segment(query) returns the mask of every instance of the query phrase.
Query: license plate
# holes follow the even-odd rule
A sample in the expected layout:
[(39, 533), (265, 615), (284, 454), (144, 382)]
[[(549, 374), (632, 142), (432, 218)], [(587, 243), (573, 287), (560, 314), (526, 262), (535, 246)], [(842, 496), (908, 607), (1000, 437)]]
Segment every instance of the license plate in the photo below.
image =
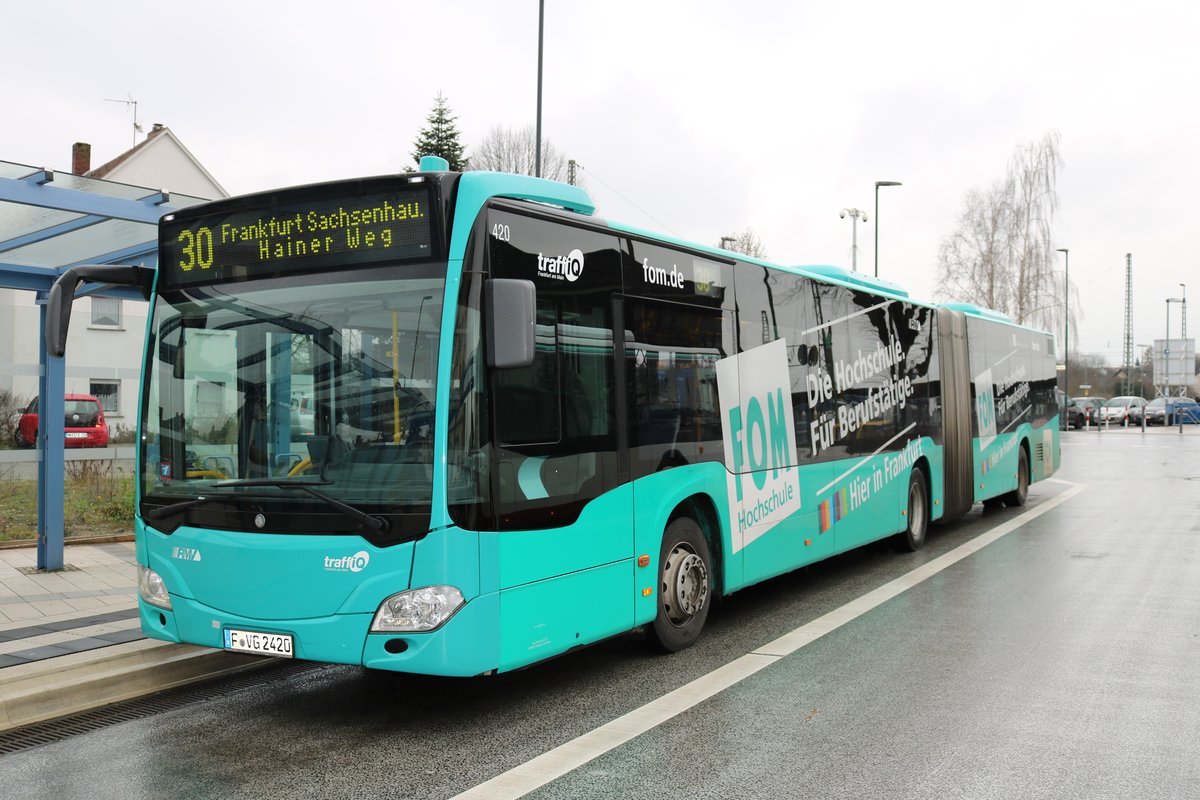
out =
[(226, 650), (285, 658), (294, 658), (293, 636), (286, 634), (277, 634), (229, 629), (224, 630), (224, 645)]
[(65, 438), (72, 439), (80, 439), (87, 438), (88, 434), (83, 432), (68, 432), (65, 434)]

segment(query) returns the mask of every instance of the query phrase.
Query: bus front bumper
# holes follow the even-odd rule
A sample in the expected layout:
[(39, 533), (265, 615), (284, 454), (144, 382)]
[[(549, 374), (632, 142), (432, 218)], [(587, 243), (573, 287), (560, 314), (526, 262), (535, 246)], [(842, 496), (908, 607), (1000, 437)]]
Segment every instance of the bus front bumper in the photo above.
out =
[(361, 613), (340, 614), (308, 619), (262, 620), (232, 615), (187, 598), (172, 595), (170, 611), (151, 605), (139, 598), (139, 611), (142, 630), (147, 636), (167, 641), (225, 649), (225, 630), (235, 630), (292, 636), (293, 656), (298, 659), (341, 664), (361, 665), (373, 669), (432, 675), (470, 677), (495, 671), (499, 662), (499, 602), (497, 593), (471, 599), (436, 630), (417, 633), (398, 632), (374, 633), (369, 631), (373, 615)]

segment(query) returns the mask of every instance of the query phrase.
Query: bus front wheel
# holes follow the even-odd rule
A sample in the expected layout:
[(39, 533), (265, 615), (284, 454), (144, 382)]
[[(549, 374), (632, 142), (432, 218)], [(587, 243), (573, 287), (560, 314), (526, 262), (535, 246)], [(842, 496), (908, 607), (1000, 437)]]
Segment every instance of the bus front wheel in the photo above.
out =
[(712, 579), (711, 558), (708, 543), (698, 524), (691, 518), (679, 517), (669, 523), (664, 533), (660, 556), (660, 569), (657, 614), (652, 627), (653, 639), (662, 650), (675, 653), (693, 644), (700, 635), (712, 604)]
[(923, 472), (915, 467), (911, 472), (907, 496), (906, 529), (896, 536), (895, 543), (899, 550), (913, 552), (921, 549), (925, 544), (929, 521), (927, 483)]

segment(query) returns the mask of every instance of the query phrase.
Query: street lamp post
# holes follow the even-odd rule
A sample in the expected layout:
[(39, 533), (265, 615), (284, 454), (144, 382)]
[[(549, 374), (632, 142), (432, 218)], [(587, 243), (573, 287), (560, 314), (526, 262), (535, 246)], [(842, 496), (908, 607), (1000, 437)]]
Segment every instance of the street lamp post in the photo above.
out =
[(879, 187), (899, 186), (903, 183), (894, 181), (875, 181), (875, 231), (874, 254), (874, 276), (879, 277), (878, 264), (878, 209)]
[(1166, 317), (1165, 368), (1164, 398), (1170, 398), (1171, 380), (1171, 348), (1169, 334), (1170, 322), (1169, 318), (1170, 306), (1171, 303), (1183, 303), (1186, 301), (1182, 298), (1166, 298), (1166, 308), (1167, 312)]
[(838, 216), (844, 219), (848, 214), (852, 219), (852, 271), (857, 272), (857, 235), (856, 231), (857, 223), (860, 219), (865, 223), (868, 219), (867, 214), (856, 208), (843, 208)]
[(539, 0), (538, 43), (537, 90), (536, 126), (535, 145), (535, 177), (541, 177), (541, 145), (542, 123), (542, 91), (543, 57), (544, 7), (544, 0)]
[(1063, 253), (1065, 261), (1064, 270), (1064, 380), (1066, 387), (1066, 394), (1070, 397), (1069, 368), (1069, 248), (1058, 248), (1057, 251)]
[(1138, 374), (1139, 378), (1139, 395), (1145, 397), (1146, 395), (1144, 375), (1146, 367), (1145, 358), (1145, 354), (1149, 348), (1151, 355), (1151, 370), (1153, 370), (1153, 347), (1138, 343), (1136, 346), (1140, 355), (1138, 362), (1139, 366)]

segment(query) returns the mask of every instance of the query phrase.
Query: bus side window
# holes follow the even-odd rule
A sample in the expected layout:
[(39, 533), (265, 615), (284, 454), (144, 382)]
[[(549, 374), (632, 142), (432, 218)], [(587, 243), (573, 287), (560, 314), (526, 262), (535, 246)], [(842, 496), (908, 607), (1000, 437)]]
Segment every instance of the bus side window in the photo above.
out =
[(726, 356), (722, 332), (722, 313), (718, 310), (647, 301), (630, 301), (626, 307), (626, 324), (633, 338), (626, 342), (626, 374), (630, 407), (629, 421), (631, 474), (636, 477), (701, 461), (724, 460), (719, 401), (716, 388), (716, 361)]
[(528, 367), (498, 370), (496, 374), (496, 415), (498, 440), (501, 445), (521, 445), (557, 443), (561, 437), (561, 421), (559, 411), (559, 361), (556, 336), (556, 310), (545, 300), (539, 298), (537, 313), (536, 351), (533, 363)]
[[(782, 338), (787, 346), (789, 380), (797, 449), (796, 455), (799, 462), (811, 461), (820, 447), (820, 441), (814, 443), (812, 432), (822, 411), (827, 411), (827, 405), (809, 394), (811, 387), (821, 385), (824, 375), (818, 344), (821, 331), (815, 330), (817, 315), (815, 290), (812, 279), (768, 268), (762, 277), (749, 271), (749, 264), (743, 268), (747, 279), (738, 281), (738, 304), (746, 316), (761, 318), (764, 312), (772, 322), (775, 338)], [(749, 339), (743, 338), (742, 349), (749, 349), (758, 343), (752, 332)]]

